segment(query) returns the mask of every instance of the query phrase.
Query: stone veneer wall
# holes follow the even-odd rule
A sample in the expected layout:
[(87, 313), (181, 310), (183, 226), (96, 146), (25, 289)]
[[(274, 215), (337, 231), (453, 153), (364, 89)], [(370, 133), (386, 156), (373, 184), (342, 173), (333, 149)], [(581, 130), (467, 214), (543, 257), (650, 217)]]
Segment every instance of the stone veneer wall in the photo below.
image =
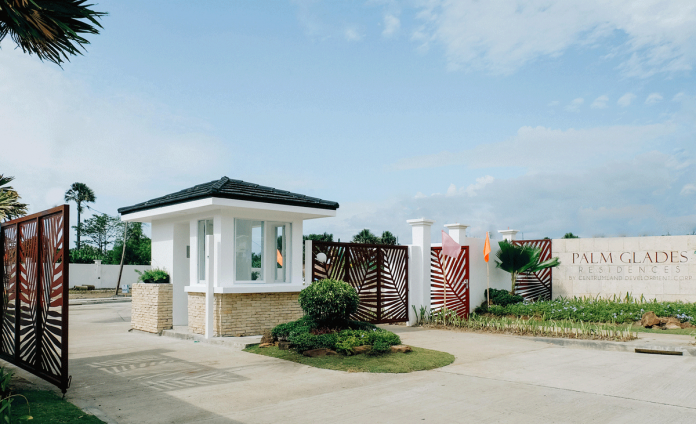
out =
[(172, 328), (173, 318), (173, 288), (171, 284), (153, 284), (137, 283), (132, 285), (132, 308), (131, 327), (134, 329), (154, 333), (158, 333), (163, 330)]
[[(299, 293), (247, 293), (243, 294), (228, 293), (224, 294), (215, 294), (214, 336), (229, 336), (258, 335), (278, 324), (298, 319), (303, 316), (303, 312), (298, 302)], [(204, 335), (205, 325), (205, 293), (188, 293), (188, 325), (191, 332)]]

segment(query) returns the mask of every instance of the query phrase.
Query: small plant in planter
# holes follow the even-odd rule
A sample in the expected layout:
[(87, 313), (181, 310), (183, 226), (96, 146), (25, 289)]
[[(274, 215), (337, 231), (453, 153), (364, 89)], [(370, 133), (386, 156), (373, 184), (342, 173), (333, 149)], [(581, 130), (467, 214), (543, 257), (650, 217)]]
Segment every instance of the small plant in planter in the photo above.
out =
[(170, 282), (170, 278), (168, 273), (164, 269), (156, 268), (142, 272), (138, 270), (134, 271), (140, 275), (138, 281), (142, 281), (143, 283), (154, 284), (166, 284)]

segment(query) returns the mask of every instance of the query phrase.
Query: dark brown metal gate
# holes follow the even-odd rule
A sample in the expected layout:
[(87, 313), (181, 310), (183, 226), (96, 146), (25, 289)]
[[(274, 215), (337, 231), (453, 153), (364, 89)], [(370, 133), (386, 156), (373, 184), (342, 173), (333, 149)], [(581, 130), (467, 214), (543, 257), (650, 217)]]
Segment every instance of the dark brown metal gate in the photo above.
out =
[[(407, 322), (408, 318), (408, 246), (327, 242), (312, 241), (311, 281), (329, 278), (345, 281), (353, 286), (358, 293), (360, 300), (358, 311), (354, 314), (353, 319), (375, 323)], [(316, 256), (321, 253), (326, 254), (326, 262), (319, 262)]]
[(69, 205), (59, 207), (0, 224), (0, 252), (3, 290), (2, 315), (2, 339), (0, 345), (0, 357), (56, 385), (65, 393), (70, 384), (68, 372), (68, 328), (69, 242)]
[[(552, 296), (552, 268), (547, 268), (535, 273), (522, 273), (518, 275), (515, 285), (515, 293), (526, 299), (533, 300), (551, 300)], [(552, 258), (552, 241), (548, 239), (540, 240), (514, 240), (512, 244), (530, 246), (542, 249), (539, 261), (544, 262)]]
[[(445, 305), (445, 300), (447, 310), (454, 311), (460, 316), (465, 318), (469, 316), (470, 305), (469, 284), (469, 246), (462, 246), (460, 253), (456, 259), (441, 255), (442, 247), (431, 247), (431, 309), (433, 312), (441, 310)], [(447, 284), (445, 286), (445, 279), (442, 275), (446, 275)]]

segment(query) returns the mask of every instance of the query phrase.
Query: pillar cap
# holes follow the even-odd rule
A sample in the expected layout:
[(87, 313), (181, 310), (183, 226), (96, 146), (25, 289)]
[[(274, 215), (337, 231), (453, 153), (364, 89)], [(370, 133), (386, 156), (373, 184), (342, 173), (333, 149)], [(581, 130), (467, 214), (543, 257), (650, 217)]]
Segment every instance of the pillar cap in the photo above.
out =
[(470, 226), (458, 223), (454, 223), (452, 224), (444, 224), (444, 225), (446, 228), (456, 230), (454, 229), (465, 230)]
[(417, 218), (419, 219), (415, 219), (407, 220), (407, 223), (412, 226), (432, 226), (435, 222), (436, 221), (424, 218)]
[(507, 229), (509, 230), (498, 230), (499, 233), (505, 235), (514, 235), (520, 231), (518, 230), (513, 230)]

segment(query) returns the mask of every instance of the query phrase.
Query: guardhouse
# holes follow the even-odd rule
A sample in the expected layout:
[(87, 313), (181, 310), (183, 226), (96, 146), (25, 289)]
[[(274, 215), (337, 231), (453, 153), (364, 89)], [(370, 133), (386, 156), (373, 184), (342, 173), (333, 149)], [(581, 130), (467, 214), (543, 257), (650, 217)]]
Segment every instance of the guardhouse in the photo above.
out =
[(189, 331), (210, 337), (260, 334), (264, 330), (280, 323), (299, 318), (302, 314), (297, 301), (298, 295), (304, 286), (303, 269), (303, 224), (305, 220), (336, 216), (338, 203), (224, 177), (219, 179), (118, 210), (123, 221), (150, 223), (152, 232), (152, 267), (162, 268), (169, 272), (172, 292), (171, 314), (173, 326), (188, 326)]

